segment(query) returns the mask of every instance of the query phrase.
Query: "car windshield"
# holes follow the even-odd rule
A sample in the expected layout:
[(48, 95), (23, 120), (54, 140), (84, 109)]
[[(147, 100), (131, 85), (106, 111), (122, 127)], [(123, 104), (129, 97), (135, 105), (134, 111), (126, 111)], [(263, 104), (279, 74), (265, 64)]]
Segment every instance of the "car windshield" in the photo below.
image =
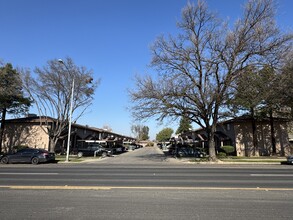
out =
[(26, 148), (24, 149), (18, 150), (16, 153), (18, 154), (32, 152), (33, 150), (34, 149)]
[(92, 148), (101, 148), (102, 146), (98, 144), (90, 144), (89, 147)]
[(29, 148), (24, 148), (26, 149), (22, 149), (16, 152), (17, 154), (28, 153), (48, 153), (48, 151), (43, 149), (39, 149)]

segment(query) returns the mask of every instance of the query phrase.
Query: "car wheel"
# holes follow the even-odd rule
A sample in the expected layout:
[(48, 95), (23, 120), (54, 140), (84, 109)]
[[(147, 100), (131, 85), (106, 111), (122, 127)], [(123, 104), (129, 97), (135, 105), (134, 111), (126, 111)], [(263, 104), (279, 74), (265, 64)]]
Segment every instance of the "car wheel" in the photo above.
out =
[(199, 157), (202, 158), (205, 156), (202, 154), (200, 154)]
[(9, 158), (8, 157), (4, 157), (1, 159), (1, 163), (6, 164), (10, 163), (9, 162)]
[(37, 157), (33, 157), (31, 160), (31, 163), (35, 165), (37, 165), (39, 163), (39, 159)]
[(78, 152), (77, 155), (80, 159), (83, 155), (83, 152)]
[(102, 155), (103, 158), (107, 156), (107, 152), (103, 152)]

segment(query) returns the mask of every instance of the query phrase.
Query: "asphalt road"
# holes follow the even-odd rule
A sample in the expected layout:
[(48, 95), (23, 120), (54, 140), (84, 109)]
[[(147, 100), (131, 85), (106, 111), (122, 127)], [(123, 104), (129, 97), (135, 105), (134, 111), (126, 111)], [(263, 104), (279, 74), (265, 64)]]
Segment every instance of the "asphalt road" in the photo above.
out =
[(90, 161), (82, 164), (64, 163), (60, 164), (22, 165), (17, 164), (9, 165), (0, 165), (0, 213), (1, 219), (135, 219), (291, 219), (293, 214), (293, 166), (271, 165), (215, 165), (183, 164), (171, 158), (166, 158), (162, 152), (155, 148), (145, 148), (117, 156), (96, 161)]
[(221, 188), (270, 188), (293, 189), (293, 169), (276, 168), (276, 166), (247, 168), (248, 167), (228, 167), (224, 166), (216, 167), (210, 167), (206, 165), (161, 167), (161, 166), (125, 166), (114, 165), (84, 164), (80, 165), (73, 164), (69, 165), (45, 165), (47, 166), (19, 165), (1, 166), (0, 171), (0, 186), (83, 186), (129, 187), (192, 187)]

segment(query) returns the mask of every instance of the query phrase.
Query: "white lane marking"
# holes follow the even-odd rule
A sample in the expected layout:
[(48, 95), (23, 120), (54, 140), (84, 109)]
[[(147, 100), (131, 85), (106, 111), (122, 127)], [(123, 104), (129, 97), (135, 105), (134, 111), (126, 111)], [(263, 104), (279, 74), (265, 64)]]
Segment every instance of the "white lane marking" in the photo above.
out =
[(59, 175), (59, 173), (6, 173), (2, 172), (2, 174), (0, 171), (0, 175)]
[(254, 176), (265, 177), (293, 177), (293, 174), (250, 174), (250, 176)]
[(257, 191), (293, 191), (293, 188), (258, 188), (260, 187), (254, 188), (232, 188), (226, 187), (228, 188), (222, 187), (154, 187), (132, 186), (67, 186), (69, 185), (61, 186), (24, 186), (18, 185), (20, 186), (6, 185), (0, 185), (0, 189), (6, 189), (4, 188), (15, 189), (25, 189), (46, 190), (116, 190), (126, 189), (131, 190), (236, 190)]

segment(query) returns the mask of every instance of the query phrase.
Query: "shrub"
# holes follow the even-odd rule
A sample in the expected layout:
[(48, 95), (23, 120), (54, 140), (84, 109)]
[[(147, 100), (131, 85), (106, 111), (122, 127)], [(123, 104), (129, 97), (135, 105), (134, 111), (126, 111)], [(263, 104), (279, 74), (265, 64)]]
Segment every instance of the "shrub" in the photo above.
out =
[(146, 146), (147, 147), (153, 147), (154, 145), (154, 143), (152, 142), (148, 142)]
[(235, 150), (236, 149), (232, 146), (222, 146), (221, 149), (228, 155), (232, 154)]
[(217, 154), (218, 158), (225, 158), (227, 156), (225, 152), (220, 152)]

